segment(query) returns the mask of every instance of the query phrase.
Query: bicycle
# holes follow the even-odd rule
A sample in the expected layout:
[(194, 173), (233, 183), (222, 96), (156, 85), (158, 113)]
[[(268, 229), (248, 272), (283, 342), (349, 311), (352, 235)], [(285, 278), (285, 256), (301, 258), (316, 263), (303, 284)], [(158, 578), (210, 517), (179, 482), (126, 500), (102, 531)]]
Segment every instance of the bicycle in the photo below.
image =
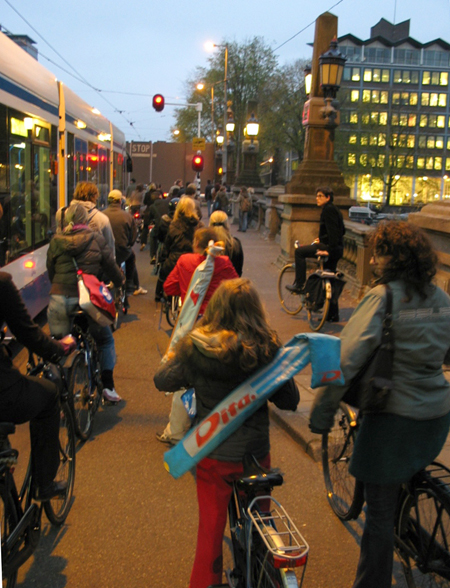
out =
[[(244, 475), (233, 483), (233, 491), (228, 510), (234, 568), (225, 572), (229, 588), (293, 588), (302, 586), (308, 558), (309, 546), (280, 502), (270, 496), (271, 489), (283, 484), (283, 475), (273, 470), (268, 471), (261, 467), (253, 456), (247, 454), (244, 458)], [(295, 569), (301, 567), (302, 571), (298, 582)]]
[(35, 362), (31, 353), (27, 370), (30, 375), (46, 377), (55, 380), (54, 366), (57, 370), (56, 377), (61, 383), (60, 392), (60, 426), (59, 441), (60, 463), (56, 478), (57, 481), (65, 481), (67, 485), (65, 494), (54, 498), (46, 502), (38, 502), (34, 500), (35, 486), (32, 474), (31, 455), (24, 480), (19, 492), (16, 486), (13, 474), (18, 458), (18, 451), (10, 446), (9, 436), (15, 432), (15, 424), (0, 422), (0, 499), (2, 582), (3, 588), (12, 588), (16, 585), (18, 570), (33, 554), (39, 542), (42, 512), (44, 510), (49, 521), (56, 526), (61, 526), (65, 521), (72, 505), (72, 499), (75, 476), (75, 438), (72, 414), (67, 403), (68, 389), (64, 370), (59, 364), (51, 364), (41, 361)]
[(87, 440), (92, 432), (94, 417), (102, 400), (103, 387), (101, 379), (101, 371), (98, 352), (96, 343), (89, 330), (89, 320), (83, 311), (79, 310), (73, 316), (73, 323), (71, 333), (76, 340), (79, 353), (76, 357), (71, 368), (71, 372), (68, 401), (73, 415), (76, 436), (83, 441)]
[[(430, 466), (419, 472), (407, 483), (403, 485), (399, 495), (395, 526), (395, 549), (401, 561), (408, 588), (433, 587), (450, 587), (450, 470), (438, 462), (433, 462)], [(364, 503), (363, 484), (351, 477), (348, 468), (361, 417), (350, 407), (341, 402), (333, 429), (322, 437), (322, 461), (328, 500), (333, 510), (341, 520), (357, 519)]]
[[(309, 325), (312, 331), (319, 331), (323, 326), (327, 319), (333, 295), (333, 285), (335, 285), (337, 280), (342, 281), (343, 274), (340, 272), (334, 272), (324, 269), (323, 265), (328, 260), (327, 256), (318, 255), (318, 260), (319, 268), (314, 270), (310, 271), (306, 281), (305, 294), (292, 292), (285, 287), (291, 285), (295, 282), (295, 263), (287, 263), (281, 270), (278, 278), (277, 287), (278, 294), (281, 305), (286, 312), (291, 315), (297, 315), (305, 305), (307, 312)], [(316, 287), (311, 289), (313, 281), (317, 282)], [(295, 249), (299, 246), (298, 241), (295, 241)]]
[(168, 324), (172, 327), (174, 327), (178, 319), (182, 306), (181, 297), (177, 295), (178, 296), (169, 296), (166, 300), (164, 304), (164, 310)]

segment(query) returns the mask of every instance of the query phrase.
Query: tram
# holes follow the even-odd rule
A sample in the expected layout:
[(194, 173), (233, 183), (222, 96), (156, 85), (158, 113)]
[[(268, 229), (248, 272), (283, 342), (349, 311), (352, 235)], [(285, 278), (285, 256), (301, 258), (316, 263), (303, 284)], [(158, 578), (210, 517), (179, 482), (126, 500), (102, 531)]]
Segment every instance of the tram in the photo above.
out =
[(30, 313), (34, 317), (48, 305), (50, 285), (46, 269), (46, 255), (49, 241), (55, 229), (55, 213), (58, 208), (69, 204), (77, 181), (92, 181), (98, 185), (100, 197), (99, 205), (106, 204), (107, 195), (112, 188), (124, 189), (126, 156), (125, 135), (109, 121), (74, 93), (33, 57), (4, 34), (0, 33), (0, 269), (11, 274), (24, 299)]

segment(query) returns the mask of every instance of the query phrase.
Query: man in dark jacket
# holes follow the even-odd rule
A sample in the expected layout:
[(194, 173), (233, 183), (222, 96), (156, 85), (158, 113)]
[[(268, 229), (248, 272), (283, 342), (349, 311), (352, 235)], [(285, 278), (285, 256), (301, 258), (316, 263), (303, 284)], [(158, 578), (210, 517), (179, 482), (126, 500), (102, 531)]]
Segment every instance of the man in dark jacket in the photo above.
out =
[[(2, 421), (19, 424), (30, 421), (31, 450), (33, 457), (33, 475), (37, 483), (37, 499), (48, 500), (56, 495), (65, 494), (66, 483), (54, 481), (60, 462), (58, 442), (59, 436), (60, 413), (57, 388), (54, 383), (44, 378), (27, 377), (22, 374), (14, 366), (5, 346), (0, 343), (0, 412)], [(5, 322), (13, 334), (20, 343), (47, 360), (58, 361), (64, 354), (68, 354), (76, 344), (75, 340), (69, 335), (58, 341), (52, 339), (42, 331), (38, 325), (32, 321), (18, 290), (14, 284), (10, 275), (0, 271), (0, 329)]]
[(148, 293), (139, 284), (139, 279), (136, 264), (135, 254), (132, 247), (136, 240), (137, 234), (137, 228), (133, 218), (130, 213), (122, 209), (122, 194), (120, 190), (112, 190), (108, 196), (108, 206), (103, 212), (109, 218), (114, 236), (116, 261), (119, 266), (125, 262), (127, 284), (133, 291), (133, 295), (144, 294)]
[[(334, 194), (330, 187), (321, 187), (316, 189), (316, 196), (317, 204), (322, 210), (320, 218), (319, 235), (312, 244), (298, 247), (295, 251), (295, 283), (291, 286), (286, 286), (287, 289), (295, 293), (301, 294), (305, 285), (306, 277), (306, 259), (310, 257), (315, 257), (319, 252), (323, 255), (327, 255), (328, 259), (324, 264), (324, 268), (332, 271), (336, 271), (337, 263), (343, 254), (343, 237), (345, 233), (345, 228), (341, 211), (333, 204)], [(339, 316), (337, 304), (331, 304), (327, 320), (333, 322), (339, 322)]]
[(146, 225), (153, 224), (153, 228), (150, 234), (150, 252), (151, 264), (154, 264), (156, 260), (156, 255), (158, 243), (157, 234), (160, 221), (163, 216), (169, 212), (169, 198), (163, 198), (162, 192), (160, 192), (157, 199), (147, 208), (145, 215), (145, 221)]

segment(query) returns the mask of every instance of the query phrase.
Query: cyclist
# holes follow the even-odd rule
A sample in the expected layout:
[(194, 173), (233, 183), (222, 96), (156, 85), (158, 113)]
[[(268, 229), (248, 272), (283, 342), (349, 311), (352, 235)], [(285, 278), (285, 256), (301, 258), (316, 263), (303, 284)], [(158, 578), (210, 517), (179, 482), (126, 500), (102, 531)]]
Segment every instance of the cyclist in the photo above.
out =
[[(47, 314), (51, 333), (55, 336), (63, 336), (71, 331), (71, 315), (78, 307), (78, 294), (77, 277), (74, 260), (80, 269), (87, 273), (99, 276), (100, 272), (113, 282), (116, 287), (121, 287), (123, 283), (123, 275), (114, 260), (113, 253), (100, 233), (92, 230), (87, 226), (88, 218), (86, 211), (78, 202), (68, 207), (61, 215), (62, 232), (56, 234), (51, 241), (47, 254), (47, 266), (49, 277), (52, 283)], [(117, 403), (122, 399), (115, 390), (113, 372), (116, 361), (115, 343), (110, 326), (100, 326), (91, 319), (88, 326), (99, 348), (103, 397), (110, 402)]]
[[(281, 345), (278, 336), (269, 326), (261, 300), (255, 288), (249, 280), (239, 278), (223, 281), (212, 297), (197, 328), (179, 341), (169, 359), (159, 367), (153, 379), (158, 390), (175, 391), (182, 387), (194, 386), (196, 394), (198, 423), (207, 416), (216, 405), (257, 370), (271, 361)], [(232, 492), (231, 482), (243, 474), (243, 456), (251, 451), (264, 467), (270, 467), (269, 417), (267, 402), (262, 407), (249, 417), (242, 426), (197, 465), (196, 478), (199, 513), (199, 523), (196, 554), (190, 582), (190, 588), (206, 588), (211, 585), (222, 584), (222, 545), (227, 516), (227, 508)], [(290, 380), (272, 396), (272, 400), (280, 409), (295, 410), (299, 400), (299, 393), (294, 380)]]
[[(33, 478), (37, 480), (36, 499), (44, 501), (65, 493), (67, 483), (54, 481), (59, 465), (59, 429), (60, 415), (57, 386), (52, 382), (43, 378), (24, 376), (14, 367), (6, 346), (0, 344), (0, 420), (20, 424), (30, 421), (30, 432), (33, 472)], [(5, 323), (19, 342), (33, 352), (47, 360), (55, 362), (75, 348), (76, 342), (70, 335), (57, 342), (44, 333), (31, 318), (20, 295), (9, 274), (0, 271), (0, 328)]]
[[(316, 191), (316, 199), (317, 205), (322, 209), (320, 217), (319, 235), (311, 245), (306, 245), (298, 247), (295, 251), (295, 281), (293, 285), (287, 285), (286, 288), (295, 293), (302, 294), (306, 279), (306, 258), (314, 257), (318, 254), (325, 255), (329, 258), (324, 264), (324, 268), (332, 271), (336, 271), (337, 264), (343, 253), (343, 237), (345, 233), (345, 228), (341, 211), (333, 204), (334, 194), (331, 188), (327, 187), (319, 187)], [(327, 320), (331, 322), (339, 322), (339, 311), (337, 302), (331, 301), (330, 308)]]
[[(443, 374), (442, 365), (450, 349), (450, 297), (432, 282), (436, 272), (437, 257), (425, 233), (410, 223), (393, 221), (379, 225), (372, 238), (375, 269), (379, 284), (366, 295), (356, 309), (341, 335), (341, 365), (347, 384), (357, 374), (380, 343), (386, 304), (385, 284), (389, 284), (393, 297), (393, 324), (394, 343), (393, 388), (384, 412), (364, 414), (357, 436), (349, 472), (364, 484), (365, 499), (367, 504), (366, 522), (361, 543), (361, 554), (353, 588), (390, 588), (392, 579), (395, 510), (400, 486), (437, 457), (446, 441), (450, 425), (450, 386)], [(332, 427), (334, 416), (347, 387), (328, 386), (317, 391), (311, 415), (311, 429), (315, 432), (326, 432)]]
[(212, 212), (209, 222), (210, 227), (213, 227), (216, 231), (218, 240), (223, 242), (225, 247), (225, 253), (230, 259), (239, 277), (242, 276), (244, 257), (241, 241), (237, 238), (231, 235), (228, 219), (228, 215), (224, 211), (219, 210)]

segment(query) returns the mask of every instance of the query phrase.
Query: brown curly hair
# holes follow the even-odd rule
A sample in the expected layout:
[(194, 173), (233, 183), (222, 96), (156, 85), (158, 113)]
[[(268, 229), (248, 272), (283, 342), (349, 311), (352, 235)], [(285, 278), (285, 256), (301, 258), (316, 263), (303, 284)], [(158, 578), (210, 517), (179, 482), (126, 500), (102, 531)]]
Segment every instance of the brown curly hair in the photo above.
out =
[(407, 302), (411, 299), (413, 291), (417, 291), (422, 298), (426, 298), (429, 292), (429, 287), (436, 273), (437, 256), (426, 233), (416, 226), (404, 221), (388, 221), (380, 224), (370, 238), (375, 256), (386, 256), (391, 257), (382, 270), (378, 283), (386, 283), (396, 280), (403, 280), (406, 287)]

